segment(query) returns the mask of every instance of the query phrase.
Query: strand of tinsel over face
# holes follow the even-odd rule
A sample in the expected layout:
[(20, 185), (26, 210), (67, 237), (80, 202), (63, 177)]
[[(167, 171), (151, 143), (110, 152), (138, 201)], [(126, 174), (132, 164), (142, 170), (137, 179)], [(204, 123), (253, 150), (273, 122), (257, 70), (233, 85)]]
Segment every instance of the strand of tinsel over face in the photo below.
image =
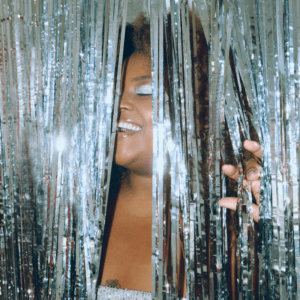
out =
[[(111, 134), (112, 120), (113, 88), (119, 30), (126, 5), (121, 1), (70, 1), (30, 1), (0, 2), (1, 32), (0, 46), (1, 50), (1, 179), (3, 197), (1, 201), (1, 258), (1, 297), (8, 299), (23, 298), (50, 299), (67, 297), (94, 298), (99, 264), (103, 231), (99, 230), (99, 212), (104, 215), (108, 188), (114, 139)], [(122, 59), (119, 58), (119, 79)], [(126, 19), (123, 23), (123, 37)], [(118, 107), (118, 98), (114, 103)]]
[(151, 47), (152, 69), (153, 109), (152, 113), (153, 119), (153, 158), (152, 209), (152, 299), (163, 299), (163, 295), (166, 293), (165, 288), (166, 281), (165, 270), (165, 261), (162, 250), (166, 244), (166, 238), (164, 228), (165, 199), (164, 190), (164, 166), (163, 162), (164, 154), (164, 128), (163, 123), (164, 103), (163, 64), (164, 66), (163, 50), (163, 14), (164, 2), (154, 0), (150, 2), (150, 12)]

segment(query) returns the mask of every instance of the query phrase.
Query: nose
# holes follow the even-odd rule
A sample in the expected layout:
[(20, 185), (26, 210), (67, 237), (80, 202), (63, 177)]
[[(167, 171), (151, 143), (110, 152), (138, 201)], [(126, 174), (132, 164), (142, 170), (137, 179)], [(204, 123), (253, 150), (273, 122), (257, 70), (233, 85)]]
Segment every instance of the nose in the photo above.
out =
[(121, 98), (119, 108), (120, 112), (122, 110), (127, 110), (132, 111), (134, 108), (131, 97), (125, 92), (124, 92)]

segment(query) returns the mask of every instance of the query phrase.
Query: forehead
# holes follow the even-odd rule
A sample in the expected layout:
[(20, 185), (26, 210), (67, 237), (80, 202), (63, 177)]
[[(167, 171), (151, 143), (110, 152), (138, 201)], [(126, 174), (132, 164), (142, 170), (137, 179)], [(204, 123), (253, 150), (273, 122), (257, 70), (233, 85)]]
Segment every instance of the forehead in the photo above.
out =
[(136, 78), (146, 77), (151, 76), (151, 58), (147, 56), (135, 54), (131, 56), (130, 56), (128, 60), (124, 63), (122, 75), (124, 76), (125, 74), (125, 82), (131, 81), (135, 79)]

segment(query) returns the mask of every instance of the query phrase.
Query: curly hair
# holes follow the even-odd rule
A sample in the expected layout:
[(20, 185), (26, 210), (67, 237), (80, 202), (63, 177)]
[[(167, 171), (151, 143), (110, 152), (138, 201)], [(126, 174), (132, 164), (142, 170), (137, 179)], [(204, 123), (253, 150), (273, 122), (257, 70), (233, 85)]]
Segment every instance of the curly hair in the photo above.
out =
[[(125, 39), (124, 46), (123, 59), (127, 59), (129, 57), (133, 54), (139, 54), (147, 56), (151, 56), (150, 28), (150, 23), (148, 18), (142, 12), (137, 18), (133, 24), (128, 24), (126, 27)], [(193, 25), (192, 27), (193, 19), (192, 12), (189, 12), (190, 31), (191, 51), (192, 59), (193, 63), (197, 61), (197, 66), (194, 70), (198, 77), (197, 83), (200, 93), (204, 94), (207, 89), (207, 82), (208, 60), (208, 50), (206, 41), (203, 29), (200, 20), (197, 16), (194, 18), (195, 24), (196, 41), (197, 53), (194, 53), (193, 32)], [(165, 43), (171, 45), (172, 43), (172, 39), (169, 29), (167, 31), (165, 38)], [(168, 14), (167, 19), (167, 25), (168, 29), (172, 26), (171, 25), (171, 16), (172, 15)], [(172, 53), (168, 53), (168, 55), (172, 56)]]
[(127, 24), (126, 28), (124, 45), (124, 49), (123, 60), (124, 60), (133, 54), (139, 54), (147, 56), (151, 56), (150, 33), (150, 23), (144, 14), (140, 14), (137, 18), (133, 24)]

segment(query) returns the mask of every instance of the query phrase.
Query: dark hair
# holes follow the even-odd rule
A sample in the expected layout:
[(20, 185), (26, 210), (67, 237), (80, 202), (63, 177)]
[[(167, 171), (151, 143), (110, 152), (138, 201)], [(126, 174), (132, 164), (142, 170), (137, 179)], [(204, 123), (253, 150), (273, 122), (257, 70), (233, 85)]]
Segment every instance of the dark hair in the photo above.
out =
[(134, 53), (143, 55), (150, 56), (151, 47), (150, 44), (150, 25), (149, 21), (144, 14), (140, 14), (133, 24), (127, 24), (125, 32), (123, 59), (124, 60), (131, 56)]

